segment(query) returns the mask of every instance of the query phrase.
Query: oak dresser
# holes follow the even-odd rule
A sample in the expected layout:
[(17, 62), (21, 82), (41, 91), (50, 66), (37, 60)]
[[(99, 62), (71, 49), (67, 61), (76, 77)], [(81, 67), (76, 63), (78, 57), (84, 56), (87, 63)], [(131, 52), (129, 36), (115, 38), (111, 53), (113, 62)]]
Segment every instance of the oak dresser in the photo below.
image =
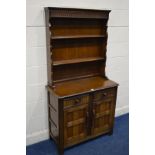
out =
[(106, 59), (106, 51), (108, 34), (107, 31), (107, 24), (110, 11), (108, 10), (94, 10), (82, 9), (60, 8), (48, 7), (50, 8), (45, 8), (47, 52), (48, 83), (47, 87), (48, 93), (49, 123), (49, 131), (50, 137), (56, 142), (60, 154), (63, 155), (65, 147), (66, 148), (104, 134), (112, 134), (113, 130), (115, 111), (117, 91), (118, 84), (108, 79), (105, 73)]

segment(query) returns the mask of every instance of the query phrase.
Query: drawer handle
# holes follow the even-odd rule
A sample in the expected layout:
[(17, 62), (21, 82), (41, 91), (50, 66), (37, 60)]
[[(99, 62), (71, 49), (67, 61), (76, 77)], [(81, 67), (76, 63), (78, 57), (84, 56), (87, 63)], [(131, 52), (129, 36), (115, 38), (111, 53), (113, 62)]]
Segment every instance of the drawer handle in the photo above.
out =
[(79, 104), (81, 100), (79, 99), (75, 99), (75, 104)]
[(103, 93), (103, 96), (107, 96), (107, 93)]

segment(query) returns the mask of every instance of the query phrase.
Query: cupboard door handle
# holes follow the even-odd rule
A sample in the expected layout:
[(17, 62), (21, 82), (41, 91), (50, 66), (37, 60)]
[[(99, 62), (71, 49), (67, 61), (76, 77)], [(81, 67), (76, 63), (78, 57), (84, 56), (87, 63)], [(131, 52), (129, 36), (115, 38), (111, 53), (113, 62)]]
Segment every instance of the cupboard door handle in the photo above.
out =
[(89, 114), (90, 113), (86, 112), (86, 129), (88, 134), (89, 124), (87, 123), (89, 123), (88, 119), (89, 121)]
[(96, 126), (95, 125), (95, 118), (96, 112), (95, 114), (95, 109), (93, 109), (93, 117), (92, 121), (93, 119), (92, 123), (92, 127)]
[(93, 117), (95, 117), (95, 109), (93, 109)]
[(86, 116), (86, 124), (88, 124), (88, 120), (89, 116), (87, 111)]

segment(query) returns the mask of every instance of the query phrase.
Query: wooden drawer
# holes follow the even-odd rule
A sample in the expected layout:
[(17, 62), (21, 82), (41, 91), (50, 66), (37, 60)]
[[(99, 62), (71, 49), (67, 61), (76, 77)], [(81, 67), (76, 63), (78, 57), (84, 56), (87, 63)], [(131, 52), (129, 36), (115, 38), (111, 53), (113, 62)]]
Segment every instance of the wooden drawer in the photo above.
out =
[(64, 100), (64, 108), (67, 108), (72, 107), (78, 105), (88, 104), (89, 102), (89, 95), (83, 95), (81, 96), (69, 98)]
[(111, 89), (107, 89), (100, 91), (98, 91), (94, 93), (93, 101), (96, 102), (97, 102), (104, 99), (113, 97), (113, 95), (114, 97), (116, 92), (114, 88), (109, 88)]

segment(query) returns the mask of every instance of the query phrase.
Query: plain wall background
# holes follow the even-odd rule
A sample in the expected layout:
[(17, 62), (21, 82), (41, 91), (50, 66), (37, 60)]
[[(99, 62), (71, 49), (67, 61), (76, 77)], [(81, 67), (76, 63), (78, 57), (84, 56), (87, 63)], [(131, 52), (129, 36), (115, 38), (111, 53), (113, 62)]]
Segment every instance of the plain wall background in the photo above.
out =
[(129, 108), (129, 76), (128, 72), (129, 72), (128, 66), (129, 62), (129, 52), (128, 33), (129, 29), (128, 16), (128, 0), (77, 0), (79, 1), (71, 0), (27, 0), (27, 22), (26, 27), (27, 41), (26, 45), (27, 47), (26, 60), (27, 62), (26, 67), (27, 79), (26, 92), (27, 90), (26, 99), (26, 135), (27, 145), (43, 140), (48, 139), (48, 127), (47, 104), (47, 96), (45, 86), (47, 83), (47, 77), (46, 54), (46, 39), (45, 30), (44, 11), (43, 7), (65, 7), (78, 8), (101, 9), (109, 9), (113, 11), (110, 14), (108, 26), (109, 26), (108, 31), (107, 61), (106, 69), (106, 73), (109, 78), (119, 83), (117, 102), (116, 112), (116, 116), (123, 114), (128, 112)]

